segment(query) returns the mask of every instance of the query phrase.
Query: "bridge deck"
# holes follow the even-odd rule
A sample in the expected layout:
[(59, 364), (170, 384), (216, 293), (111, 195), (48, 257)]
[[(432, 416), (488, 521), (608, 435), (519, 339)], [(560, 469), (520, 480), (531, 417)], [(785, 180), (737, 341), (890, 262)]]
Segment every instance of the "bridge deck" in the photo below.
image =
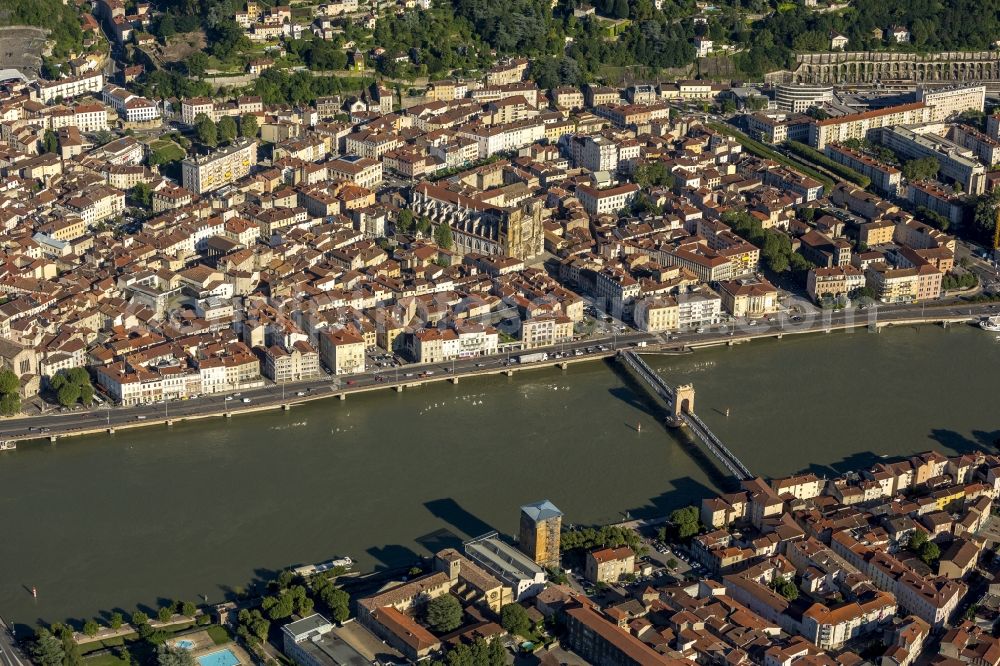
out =
[[(739, 480), (743, 480), (753, 478), (753, 474), (722, 442), (694, 412), (678, 410), (681, 420), (713, 456), (717, 459)], [(676, 397), (675, 390), (656, 373), (648, 365), (639, 355), (631, 351), (623, 351), (621, 357), (624, 361), (647, 385), (658, 396), (673, 410)]]

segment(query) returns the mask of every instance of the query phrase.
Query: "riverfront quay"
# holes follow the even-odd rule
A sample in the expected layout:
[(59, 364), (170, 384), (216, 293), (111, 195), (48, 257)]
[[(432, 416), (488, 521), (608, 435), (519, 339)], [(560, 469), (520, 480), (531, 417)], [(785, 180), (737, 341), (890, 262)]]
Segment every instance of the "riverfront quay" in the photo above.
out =
[[(88, 616), (115, 606), (208, 594), (210, 602), (221, 600), (225, 586), (240, 586), (264, 572), (344, 554), (357, 559), (361, 570), (399, 564), (490, 528), (515, 532), (518, 504), (547, 496), (575, 523), (608, 522), (630, 515), (654, 515), (716, 491), (715, 482), (646, 410), (649, 403), (641, 389), (601, 362), (572, 367), (427, 386), (405, 392), (358, 395), (346, 401), (323, 401), (291, 410), (222, 419), (29, 445), (0, 456), (0, 496), (7, 511), (0, 556), (7, 568), (0, 586), (0, 613), (20, 623)], [(923, 327), (798, 336), (676, 356), (646, 357), (672, 383), (692, 381), (697, 389), (697, 412), (757, 474), (779, 475), (805, 468), (839, 470), (863, 466), (876, 454), (899, 455), (932, 448), (959, 452), (1000, 430), (1000, 416), (982, 406), (1000, 387), (1000, 346), (987, 334), (967, 326)], [(40, 590), (36, 601), (26, 591), (33, 584)]]

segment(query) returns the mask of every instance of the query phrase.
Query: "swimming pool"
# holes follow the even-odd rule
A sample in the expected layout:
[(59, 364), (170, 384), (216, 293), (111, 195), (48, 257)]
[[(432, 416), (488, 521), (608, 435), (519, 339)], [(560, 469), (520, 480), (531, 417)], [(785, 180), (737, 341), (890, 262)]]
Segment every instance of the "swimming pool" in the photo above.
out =
[(200, 666), (237, 666), (241, 663), (234, 653), (227, 648), (197, 657), (197, 660)]
[(186, 650), (192, 650), (195, 646), (195, 642), (187, 639), (181, 639), (176, 642), (176, 647)]

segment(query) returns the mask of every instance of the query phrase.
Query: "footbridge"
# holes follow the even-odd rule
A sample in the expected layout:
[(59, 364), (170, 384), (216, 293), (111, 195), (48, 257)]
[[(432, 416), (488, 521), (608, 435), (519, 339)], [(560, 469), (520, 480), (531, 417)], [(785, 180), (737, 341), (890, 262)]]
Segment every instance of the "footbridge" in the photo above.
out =
[(697, 441), (733, 475), (740, 481), (752, 478), (754, 476), (742, 461), (729, 450), (723, 443), (694, 412), (694, 388), (690, 384), (672, 387), (635, 352), (627, 350), (619, 353), (619, 358), (651, 391), (665, 402), (671, 413), (669, 420), (673, 426), (687, 426)]

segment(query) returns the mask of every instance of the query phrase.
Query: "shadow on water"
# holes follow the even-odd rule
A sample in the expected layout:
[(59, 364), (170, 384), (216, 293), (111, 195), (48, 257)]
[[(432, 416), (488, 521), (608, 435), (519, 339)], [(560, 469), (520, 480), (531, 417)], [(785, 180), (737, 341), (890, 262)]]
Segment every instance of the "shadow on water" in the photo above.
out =
[(432, 515), (447, 523), (470, 538), (477, 537), (494, 530), (494, 528), (476, 516), (465, 509), (452, 498), (441, 498), (425, 502), (424, 505)]
[(377, 562), (374, 567), (374, 571), (385, 571), (418, 562), (422, 559), (417, 553), (410, 548), (397, 544), (382, 546), (368, 548), (366, 551)]
[(463, 539), (449, 529), (442, 528), (416, 538), (416, 542), (426, 549), (429, 553), (434, 554), (446, 548), (454, 548), (458, 550), (462, 550)]
[(969, 438), (962, 434), (955, 431), (944, 429), (931, 429), (930, 439), (961, 454), (982, 451), (986, 448), (994, 448), (999, 433), (995, 432), (973, 431), (974, 440)]
[[(607, 390), (611, 396), (644, 413), (654, 418), (661, 419), (663, 414), (663, 407), (652, 402), (651, 399), (644, 397), (644, 392), (641, 393), (629, 387), (615, 387)], [(635, 388), (641, 390), (640, 386)]]
[(882, 458), (878, 453), (867, 451), (869, 452), (859, 452), (843, 458), (839, 461), (833, 462), (827, 465), (823, 465), (815, 463), (808, 466), (805, 471), (811, 472), (817, 476), (823, 478), (829, 478), (837, 476), (850, 471), (858, 471), (869, 468), (879, 462), (884, 462), (890, 458)]
[[(654, 518), (666, 515), (672, 510), (693, 504), (699, 507), (702, 498), (716, 495), (717, 491), (690, 477), (681, 477), (672, 481), (673, 488), (649, 499), (648, 503), (640, 507), (631, 509), (627, 512), (632, 519), (645, 519)], [(735, 480), (727, 476), (727, 483), (735, 485)]]
[(981, 446), (992, 448), (996, 448), (1000, 447), (1000, 430), (988, 431), (975, 430), (971, 432)]

